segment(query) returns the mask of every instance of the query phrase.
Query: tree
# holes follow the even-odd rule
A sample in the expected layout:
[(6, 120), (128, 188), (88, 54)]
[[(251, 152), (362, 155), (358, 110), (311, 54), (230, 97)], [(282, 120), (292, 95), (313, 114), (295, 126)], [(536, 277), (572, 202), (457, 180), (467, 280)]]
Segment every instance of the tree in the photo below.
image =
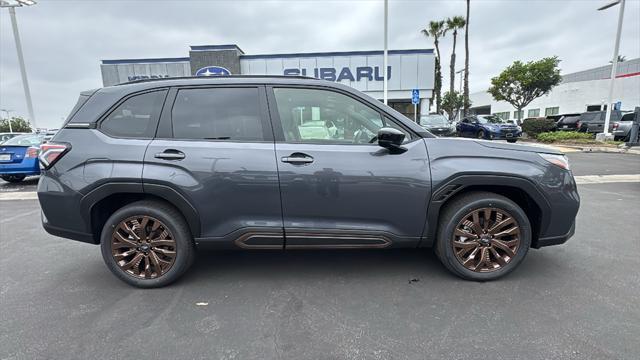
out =
[(442, 102), (442, 109), (448, 113), (449, 121), (453, 121), (459, 111), (464, 105), (464, 101), (463, 96), (459, 93), (455, 91), (448, 91), (443, 95)]
[(469, 96), (469, 55), (469, 24), (470, 4), (470, 0), (466, 0), (465, 38), (465, 57), (464, 80), (464, 89), (463, 93), (464, 103), (463, 108), (464, 116), (468, 116), (469, 112), (470, 105)]
[(488, 91), (496, 101), (506, 101), (515, 107), (518, 112), (518, 120), (521, 120), (521, 115), (522, 109), (535, 99), (549, 93), (553, 87), (560, 83), (561, 79), (560, 70), (558, 67), (560, 61), (556, 56), (526, 63), (516, 61), (508, 67), (499, 75), (491, 79), (491, 86)]
[[(0, 132), (10, 132), (10, 130), (14, 132), (32, 132), (32, 129), (30, 123), (24, 119), (19, 117), (14, 117), (10, 118), (5, 118), (0, 121)], [(10, 120), (11, 124), (8, 124)]]
[(441, 67), (441, 59), (439, 47), (439, 41), (446, 33), (447, 29), (445, 26), (445, 21), (444, 20), (440, 21), (430, 21), (428, 28), (421, 30), (421, 33), (427, 37), (432, 37), (434, 40), (434, 46), (436, 51), (435, 68), (435, 73), (434, 88), (436, 103), (436, 112), (440, 113), (441, 95), (442, 80)]
[(453, 44), (451, 57), (450, 64), (450, 87), (449, 92), (454, 93), (455, 73), (456, 51), (455, 53), (456, 46), (456, 42), (458, 30), (464, 28), (466, 24), (465, 18), (461, 16), (455, 16), (452, 18), (448, 18), (446, 21), (447, 30), (451, 30), (453, 35)]

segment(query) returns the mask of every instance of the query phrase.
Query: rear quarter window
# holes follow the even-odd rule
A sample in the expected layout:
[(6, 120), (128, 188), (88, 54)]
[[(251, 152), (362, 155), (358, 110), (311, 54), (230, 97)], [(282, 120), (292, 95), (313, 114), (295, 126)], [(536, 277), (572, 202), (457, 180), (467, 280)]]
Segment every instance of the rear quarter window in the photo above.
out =
[(150, 138), (154, 137), (157, 126), (159, 116), (167, 91), (161, 90), (131, 96), (122, 102), (100, 123), (100, 130), (108, 135), (115, 137), (134, 138)]

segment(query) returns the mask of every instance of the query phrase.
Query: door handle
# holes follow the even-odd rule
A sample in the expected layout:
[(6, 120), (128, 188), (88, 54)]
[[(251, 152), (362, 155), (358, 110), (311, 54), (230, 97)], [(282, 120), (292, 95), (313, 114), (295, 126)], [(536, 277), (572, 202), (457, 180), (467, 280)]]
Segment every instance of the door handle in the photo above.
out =
[(288, 156), (280, 158), (282, 162), (294, 164), (299, 164), (299, 165), (312, 163), (314, 160), (314, 158), (306, 154), (302, 153), (294, 153)]
[(178, 150), (172, 149), (167, 149), (160, 153), (157, 153), (153, 156), (156, 158), (166, 160), (180, 160), (185, 158), (185, 154), (182, 152)]

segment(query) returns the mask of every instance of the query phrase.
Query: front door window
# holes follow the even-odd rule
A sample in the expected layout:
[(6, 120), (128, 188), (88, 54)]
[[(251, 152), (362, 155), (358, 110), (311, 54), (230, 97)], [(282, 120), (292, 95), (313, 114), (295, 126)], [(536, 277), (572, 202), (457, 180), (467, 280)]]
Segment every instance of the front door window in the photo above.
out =
[[(382, 118), (379, 112), (346, 95), (331, 91), (316, 89), (275, 88), (274, 93), (278, 107), (278, 111), (286, 142), (296, 143), (363, 144), (375, 143), (378, 130), (387, 126), (403, 130), (391, 121)], [(405, 141), (409, 141), (409, 135), (406, 131)]]

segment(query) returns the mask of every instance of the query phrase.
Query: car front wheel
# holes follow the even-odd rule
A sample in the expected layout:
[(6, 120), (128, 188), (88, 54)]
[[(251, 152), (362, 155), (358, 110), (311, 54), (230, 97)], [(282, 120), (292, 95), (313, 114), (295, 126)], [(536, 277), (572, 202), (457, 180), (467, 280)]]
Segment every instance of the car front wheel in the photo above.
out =
[(176, 209), (166, 203), (154, 201), (139, 201), (126, 206), (118, 210), (108, 219), (103, 228), (101, 236), (101, 250), (104, 261), (110, 270), (119, 278), (130, 285), (143, 288), (161, 287), (169, 284), (176, 280), (189, 268), (193, 261), (195, 249), (189, 228), (182, 216)]
[(480, 130), (477, 134), (477, 138), (482, 139), (486, 138), (485, 137), (485, 132), (482, 130)]
[(505, 197), (497, 194), (486, 192), (473, 192), (459, 197), (445, 207), (439, 224), (438, 237), (435, 249), (437, 256), (447, 269), (458, 276), (467, 280), (484, 281), (493, 280), (505, 275), (514, 270), (520, 263), (527, 253), (531, 243), (531, 226), (528, 218), (525, 213), (516, 203)]

